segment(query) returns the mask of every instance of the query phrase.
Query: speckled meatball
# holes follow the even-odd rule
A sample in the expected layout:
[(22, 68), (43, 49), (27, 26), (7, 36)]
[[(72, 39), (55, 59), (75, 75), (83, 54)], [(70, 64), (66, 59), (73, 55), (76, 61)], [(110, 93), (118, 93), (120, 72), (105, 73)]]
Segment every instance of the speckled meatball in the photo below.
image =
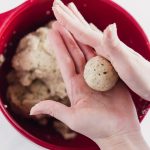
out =
[(84, 73), (84, 78), (89, 87), (97, 91), (105, 91), (109, 90), (114, 87), (118, 79), (118, 75), (116, 71), (114, 69), (110, 62), (105, 59), (105, 58), (98, 56), (96, 56), (89, 60), (85, 66)]

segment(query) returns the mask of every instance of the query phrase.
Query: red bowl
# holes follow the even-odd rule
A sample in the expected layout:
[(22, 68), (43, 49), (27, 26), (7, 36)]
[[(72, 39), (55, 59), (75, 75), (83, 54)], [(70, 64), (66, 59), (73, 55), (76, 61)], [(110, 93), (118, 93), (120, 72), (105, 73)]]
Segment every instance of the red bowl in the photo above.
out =
[[(6, 13), (0, 15), (0, 53), (4, 53), (6, 60), (0, 70), (0, 106), (3, 113), (11, 124), (23, 135), (32, 141), (42, 146), (52, 150), (73, 150), (77, 149), (82, 150), (98, 150), (99, 148), (90, 140), (82, 135), (78, 135), (76, 139), (68, 141), (63, 140), (59, 135), (50, 130), (50, 127), (46, 127), (44, 128), (37, 125), (33, 122), (28, 122), (22, 119), (13, 113), (10, 108), (8, 100), (6, 97), (7, 84), (6, 77), (11, 67), (11, 61), (10, 61), (19, 41), (23, 36), (32, 31), (45, 24), (54, 18), (51, 8), (52, 4), (52, 0), (31, 0), (26, 2), (22, 5)], [(64, 3), (67, 3), (71, 1), (74, 1), (77, 6), (88, 22), (92, 22), (96, 25), (102, 30), (109, 24), (116, 22), (117, 23), (118, 31), (119, 36), (122, 41), (135, 50), (147, 59), (150, 60), (150, 51), (149, 42), (145, 34), (137, 22), (123, 9), (119, 6), (113, 2), (108, 0), (72, 0), (64, 0)], [(141, 121), (146, 114), (150, 105), (150, 103), (144, 100), (131, 91), (137, 110), (139, 121)], [(6, 109), (5, 105), (9, 105)]]

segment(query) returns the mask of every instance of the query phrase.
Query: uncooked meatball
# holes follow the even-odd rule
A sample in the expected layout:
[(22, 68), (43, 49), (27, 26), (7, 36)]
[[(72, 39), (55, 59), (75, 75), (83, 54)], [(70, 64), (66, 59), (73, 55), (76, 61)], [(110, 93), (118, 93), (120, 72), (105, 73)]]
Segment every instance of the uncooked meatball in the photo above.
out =
[(89, 87), (97, 91), (106, 91), (112, 89), (115, 85), (118, 79), (118, 75), (117, 73), (109, 61), (102, 57), (98, 56), (96, 56), (89, 60), (85, 66), (84, 73), (84, 78)]

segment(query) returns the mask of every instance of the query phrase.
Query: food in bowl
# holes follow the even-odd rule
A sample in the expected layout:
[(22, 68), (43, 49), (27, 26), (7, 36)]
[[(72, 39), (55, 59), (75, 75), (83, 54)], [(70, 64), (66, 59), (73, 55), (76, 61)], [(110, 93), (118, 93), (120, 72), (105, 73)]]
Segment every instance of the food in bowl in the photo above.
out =
[[(10, 109), (9, 100), (6, 96), (7, 86), (6, 76), (10, 70), (10, 61), (18, 43), (21, 38), (28, 33), (35, 31), (38, 27), (43, 26), (49, 21), (54, 19), (54, 15), (50, 9), (52, 6), (53, 1), (47, 0), (38, 1), (36, 0), (27, 1), (22, 5), (3, 16), (5, 18), (0, 21), (0, 38), (1, 36), (0, 45), (0, 51), (5, 57), (5, 61), (1, 69), (0, 83), (1, 83), (0, 89), (0, 93), (1, 97), (0, 104), (1, 109), (6, 118), (9, 120), (11, 125), (30, 140), (48, 149), (53, 149), (72, 150), (76, 149), (83, 150), (99, 150), (93, 142), (87, 138), (81, 135), (78, 135), (77, 138), (67, 141), (60, 137), (53, 129), (51, 125), (51, 118), (49, 118), (49, 124), (46, 126), (37, 125), (35, 121), (29, 121), (19, 116)], [(150, 59), (150, 54), (148, 40), (144, 33), (140, 27), (134, 19), (129, 14), (116, 4), (112, 1), (108, 1), (92, 0), (93, 1), (85, 0), (82, 1), (72, 0), (76, 5), (83, 15), (87, 21), (95, 24), (99, 29), (103, 31), (108, 25), (114, 22), (118, 23), (118, 34), (121, 40), (126, 44), (139, 53), (148, 60)], [(140, 122), (143, 119), (149, 107), (149, 102), (143, 100), (139, 96), (132, 92), (132, 96), (134, 100)], [(70, 2), (69, 0), (62, 0), (66, 4)], [(7, 44), (7, 47), (4, 46)]]
[[(49, 30), (51, 30), (51, 21), (47, 26), (41, 27), (34, 32), (28, 34), (21, 39), (18, 46), (15, 54), (12, 59), (12, 69), (8, 75), (7, 78), (9, 84), (7, 94), (11, 108), (14, 112), (20, 115), (20, 116), (28, 119), (31, 107), (42, 100), (49, 99), (53, 100), (58, 101), (68, 106), (70, 105), (69, 98), (68, 98), (64, 83), (58, 66), (56, 60), (54, 52), (50, 45), (50, 39), (48, 38)], [(66, 139), (70, 139), (75, 137), (76, 133), (70, 130), (67, 126), (60, 122), (54, 119), (53, 123), (53, 127)], [(46, 115), (39, 115), (31, 118), (43, 125), (46, 125), (48, 121), (49, 117)]]

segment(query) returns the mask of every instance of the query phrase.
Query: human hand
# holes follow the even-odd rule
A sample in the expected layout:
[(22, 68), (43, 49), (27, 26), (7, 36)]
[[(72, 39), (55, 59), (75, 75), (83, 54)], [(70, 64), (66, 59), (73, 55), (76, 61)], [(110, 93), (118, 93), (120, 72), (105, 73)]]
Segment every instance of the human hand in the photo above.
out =
[[(70, 108), (62, 104), (51, 100), (43, 101), (35, 105), (31, 110), (31, 115), (44, 114), (48, 114), (54, 117), (68, 125), (71, 129), (80, 133), (90, 138), (94, 141), (98, 143), (103, 143), (104, 139), (109, 139), (108, 137), (127, 134), (132, 132), (139, 131), (139, 124), (136, 111), (131, 97), (125, 85), (120, 81), (118, 83), (112, 90), (105, 92), (99, 92), (95, 91), (88, 87), (84, 80), (83, 76), (83, 72), (84, 66), (87, 60), (96, 55), (91, 48), (75, 41), (73, 36), (64, 28), (56, 21), (53, 25), (53, 29), (50, 34), (51, 45), (55, 51), (56, 56), (66, 87), (71, 104)], [(79, 48), (78, 43), (80, 46)]]
[(102, 56), (109, 60), (112, 64), (122, 80), (127, 84), (130, 89), (131, 89), (137, 94), (143, 98), (147, 100), (150, 100), (150, 85), (148, 84), (150, 71), (150, 63), (146, 60), (139, 54), (137, 53), (126, 45), (121, 41), (119, 39), (117, 33), (116, 25), (114, 24), (107, 27), (103, 33), (93, 25), (92, 24), (88, 24), (86, 21), (77, 9), (75, 5), (72, 3), (68, 4), (68, 7), (63, 4), (60, 0), (55, 0), (53, 5), (53, 9), (55, 16), (60, 24), (64, 26), (65, 28), (71, 32), (76, 39), (84, 44), (88, 45), (92, 47), (96, 50), (97, 54)]

